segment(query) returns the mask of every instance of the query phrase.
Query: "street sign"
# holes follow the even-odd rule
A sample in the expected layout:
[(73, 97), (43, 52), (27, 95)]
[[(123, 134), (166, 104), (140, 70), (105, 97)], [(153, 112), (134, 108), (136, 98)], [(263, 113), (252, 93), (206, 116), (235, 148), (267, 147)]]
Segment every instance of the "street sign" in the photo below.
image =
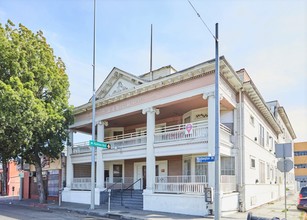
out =
[(100, 142), (92, 140), (90, 140), (89, 143), (90, 146), (95, 147), (99, 147), (107, 149), (110, 149), (111, 148), (110, 144), (104, 142)]
[(275, 147), (275, 152), (276, 158), (292, 157), (292, 143), (284, 143), (282, 144), (276, 144)]
[(196, 157), (196, 160), (198, 163), (211, 162), (215, 161), (215, 156), (203, 156), (201, 157)]
[(277, 162), (277, 167), (279, 171), (284, 172), (288, 172), (293, 169), (293, 161), (287, 158), (288, 159), (282, 159)]

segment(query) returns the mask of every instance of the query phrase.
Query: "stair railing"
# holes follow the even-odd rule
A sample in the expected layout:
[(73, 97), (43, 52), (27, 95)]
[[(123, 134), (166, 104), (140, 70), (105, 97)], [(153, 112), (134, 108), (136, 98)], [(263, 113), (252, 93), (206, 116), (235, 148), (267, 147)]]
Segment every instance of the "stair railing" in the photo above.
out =
[[(121, 184), (121, 190), (122, 192), (123, 185), (122, 181), (118, 181), (114, 183), (102, 191), (101, 192), (101, 193), (105, 192), (109, 192), (108, 191), (110, 188), (112, 190), (117, 184)], [(105, 197), (103, 201), (105, 202), (106, 198)]]
[(124, 191), (130, 190), (131, 194), (131, 199), (132, 197), (132, 192), (133, 188), (132, 185), (133, 187), (136, 183), (140, 182), (140, 190), (141, 188), (141, 180), (143, 179), (140, 178), (126, 188), (121, 190), (121, 204), (123, 207), (123, 195)]

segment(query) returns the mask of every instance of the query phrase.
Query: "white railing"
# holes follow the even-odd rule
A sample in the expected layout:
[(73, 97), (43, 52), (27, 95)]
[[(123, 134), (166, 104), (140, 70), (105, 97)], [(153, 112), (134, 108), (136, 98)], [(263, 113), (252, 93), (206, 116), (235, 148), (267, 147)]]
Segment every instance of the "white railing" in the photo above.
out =
[(190, 139), (197, 138), (203, 138), (208, 139), (208, 126), (207, 121), (201, 121), (199, 122), (189, 123), (190, 127), (189, 128), (185, 127), (189, 124), (180, 124), (176, 125), (157, 128), (155, 131), (155, 143), (159, 143), (163, 142), (174, 141)]
[(202, 175), (197, 175), (199, 176), (157, 176), (155, 179), (155, 192), (162, 193), (175, 193), (180, 194), (178, 193), (197, 194), (203, 194), (204, 192), (204, 188), (208, 186), (207, 182), (206, 181), (206, 176)]
[(130, 147), (134, 146), (145, 145), (147, 140), (146, 135), (141, 135), (137, 132), (133, 132), (135, 133), (131, 133), (123, 135), (107, 137), (105, 138), (105, 142), (107, 142), (112, 145), (111, 146), (112, 149), (116, 149), (126, 147)]
[(77, 154), (89, 152), (91, 151), (91, 147), (89, 145), (89, 141), (85, 141), (87, 142), (82, 142), (74, 144), (72, 148), (72, 154)]
[(91, 190), (91, 178), (73, 178), (72, 187), (71, 185), (72, 189), (77, 190)]
[[(158, 143), (178, 141), (192, 139), (201, 139), (207, 142), (208, 140), (208, 125), (207, 121), (201, 121), (192, 123), (184, 124), (179, 124), (171, 126), (160, 127), (155, 129), (154, 142)], [(126, 147), (145, 145), (147, 140), (146, 132), (136, 132), (120, 135), (107, 137), (103, 140), (110, 144), (112, 149), (118, 149)], [(85, 142), (79, 143), (73, 145), (72, 152), (74, 154), (86, 153), (91, 151), (91, 147), (89, 145), (89, 141)], [(221, 139), (228, 141), (230, 141), (231, 134), (231, 130), (227, 126), (220, 124), (221, 135)]]
[(221, 180), (221, 191), (225, 193), (233, 192), (237, 191), (236, 184), (236, 176), (234, 175), (221, 175), (220, 182)]

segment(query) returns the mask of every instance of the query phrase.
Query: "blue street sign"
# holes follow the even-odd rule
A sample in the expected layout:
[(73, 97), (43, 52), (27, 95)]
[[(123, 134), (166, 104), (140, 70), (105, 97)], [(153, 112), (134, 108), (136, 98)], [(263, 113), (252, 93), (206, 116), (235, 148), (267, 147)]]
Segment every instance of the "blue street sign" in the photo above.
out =
[(215, 161), (215, 156), (203, 156), (201, 157), (196, 157), (196, 160), (198, 163), (211, 162)]

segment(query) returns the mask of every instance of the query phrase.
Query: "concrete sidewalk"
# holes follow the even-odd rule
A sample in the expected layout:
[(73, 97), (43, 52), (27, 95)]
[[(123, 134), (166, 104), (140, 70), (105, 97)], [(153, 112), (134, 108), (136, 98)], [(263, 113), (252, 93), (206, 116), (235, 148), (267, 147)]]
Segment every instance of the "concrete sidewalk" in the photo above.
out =
[[(99, 206), (96, 206), (94, 210), (89, 209), (90, 205), (83, 204), (62, 202), (61, 206), (56, 202), (48, 201), (48, 204), (39, 204), (37, 200), (31, 199), (18, 201), (18, 197), (0, 197), (0, 204), (3, 203), (14, 205), (26, 206), (36, 208), (42, 209), (57, 210), (64, 210), (72, 212), (76, 212), (82, 214), (94, 216), (106, 217), (116, 219), (130, 219), (137, 220), (150, 219), (154, 220), (161, 219), (196, 219), (194, 220), (203, 219), (214, 219), (214, 216), (204, 217), (187, 215), (150, 211), (146, 211), (140, 210), (130, 209), (120, 206), (112, 206), (109, 213), (107, 204)], [(284, 199), (282, 199), (277, 201), (264, 205), (249, 211), (252, 212), (253, 216), (269, 218), (278, 217), (281, 219), (285, 219), (284, 206)], [(287, 220), (305, 220), (304, 217), (305, 212), (300, 211), (296, 209), (297, 195), (291, 195), (287, 197), (287, 205), (288, 209), (287, 216)], [(223, 217), (220, 218), (229, 220), (234, 219), (239, 219), (246, 220), (248, 212), (245, 213), (234, 213), (230, 214), (222, 213)]]

